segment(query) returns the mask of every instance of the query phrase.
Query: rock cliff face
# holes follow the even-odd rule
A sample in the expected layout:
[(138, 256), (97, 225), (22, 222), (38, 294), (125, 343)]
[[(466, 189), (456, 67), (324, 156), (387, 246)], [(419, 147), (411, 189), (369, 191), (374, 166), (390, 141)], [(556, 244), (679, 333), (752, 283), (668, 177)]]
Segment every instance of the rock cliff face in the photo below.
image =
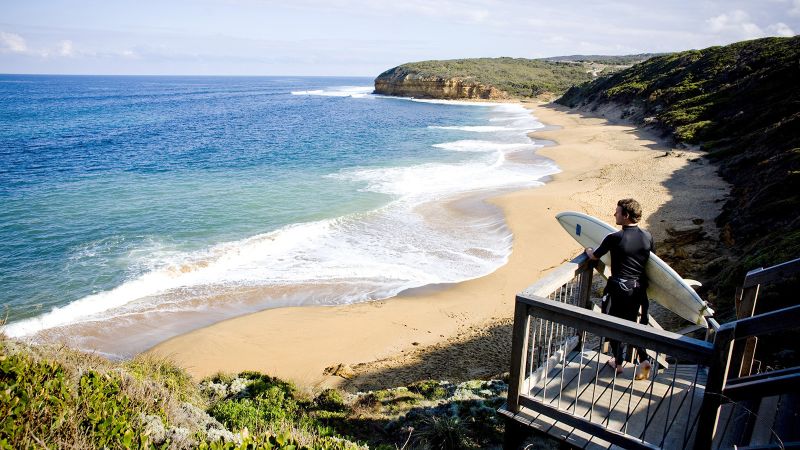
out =
[(481, 84), (469, 79), (457, 78), (445, 78), (433, 76), (424, 76), (403, 70), (398, 67), (383, 73), (375, 79), (375, 94), (421, 98), (452, 99), (482, 99), (493, 100), (510, 98), (509, 94), (490, 85)]

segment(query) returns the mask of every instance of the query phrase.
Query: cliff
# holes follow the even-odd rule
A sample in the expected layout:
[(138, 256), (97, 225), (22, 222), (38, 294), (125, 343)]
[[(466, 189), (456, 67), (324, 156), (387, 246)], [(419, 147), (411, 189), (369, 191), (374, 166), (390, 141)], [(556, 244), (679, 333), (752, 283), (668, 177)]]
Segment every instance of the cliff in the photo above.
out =
[(483, 85), (472, 78), (445, 78), (438, 76), (425, 76), (415, 73), (404, 72), (397, 67), (375, 79), (375, 93), (386, 95), (422, 98), (449, 99), (506, 99), (510, 97), (509, 93), (492, 86)]
[(779, 263), (800, 256), (800, 135), (800, 92), (795, 85), (800, 77), (800, 37), (768, 38), (655, 57), (630, 68), (570, 89), (557, 102), (580, 110), (614, 112), (615, 116), (659, 131), (679, 144), (695, 145), (707, 152), (707, 156), (717, 163), (721, 176), (733, 186), (717, 224), (722, 231), (718, 253), (730, 256), (709, 264), (706, 269), (717, 294), (729, 299), (747, 270)]
[(503, 99), (519, 97), (534, 97), (562, 93), (571, 86), (592, 79), (591, 70), (574, 61), (562, 62), (513, 58), (476, 58), (470, 59), (424, 61), (404, 64), (385, 71), (375, 79), (375, 93), (379, 94), (423, 98), (452, 99)]

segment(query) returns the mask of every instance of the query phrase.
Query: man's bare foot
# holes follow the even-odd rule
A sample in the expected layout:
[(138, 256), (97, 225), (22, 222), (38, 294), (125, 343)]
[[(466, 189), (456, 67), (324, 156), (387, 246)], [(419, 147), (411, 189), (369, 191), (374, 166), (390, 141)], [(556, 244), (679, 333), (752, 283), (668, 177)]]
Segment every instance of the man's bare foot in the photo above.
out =
[(648, 361), (645, 361), (638, 365), (635, 371), (634, 377), (636, 380), (640, 380), (649, 379), (650, 373), (652, 368), (652, 364)]

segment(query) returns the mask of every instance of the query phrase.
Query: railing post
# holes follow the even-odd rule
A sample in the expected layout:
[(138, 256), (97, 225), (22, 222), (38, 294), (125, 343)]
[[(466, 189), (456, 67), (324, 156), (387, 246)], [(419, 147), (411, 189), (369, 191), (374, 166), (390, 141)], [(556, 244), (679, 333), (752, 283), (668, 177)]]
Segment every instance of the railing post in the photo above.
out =
[(714, 338), (714, 353), (711, 360), (704, 394), (699, 413), (694, 449), (699, 450), (710, 449), (715, 435), (718, 422), (720, 406), (722, 402), (722, 393), (726, 382), (731, 360), (731, 356), (736, 327), (736, 322), (721, 326), (716, 332)]
[(579, 291), (578, 306), (584, 308), (591, 309), (590, 300), (594, 268), (597, 264), (592, 261), (587, 261), (580, 272), (580, 280)]
[(515, 413), (519, 413), (519, 397), (522, 387), (526, 365), (527, 349), (529, 340), (530, 318), (528, 305), (516, 300), (515, 307), (514, 320), (512, 336), (512, 342), (509, 387), (508, 391), (507, 406), (509, 411)]
[[(596, 262), (589, 260), (587, 260), (582, 267), (580, 274), (578, 301), (578, 306), (587, 309), (592, 309), (590, 298), (591, 298), (591, 290), (594, 272), (594, 267), (596, 266)], [(584, 330), (578, 328), (577, 332), (578, 340), (578, 346), (580, 346), (584, 338)]]
[[(732, 359), (736, 376), (740, 377), (747, 376), (751, 374), (753, 360), (758, 337), (751, 336), (743, 341), (737, 342), (734, 345), (733, 355)], [(742, 289), (741, 296), (736, 299), (736, 309), (737, 319), (742, 319), (754, 316), (760, 285), (756, 284)]]

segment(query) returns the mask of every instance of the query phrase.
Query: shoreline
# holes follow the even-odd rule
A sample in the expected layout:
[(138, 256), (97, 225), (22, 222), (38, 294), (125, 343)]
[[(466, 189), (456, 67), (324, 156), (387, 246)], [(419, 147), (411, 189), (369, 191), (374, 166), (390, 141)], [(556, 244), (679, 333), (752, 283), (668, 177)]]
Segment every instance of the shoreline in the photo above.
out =
[[(489, 275), (455, 284), (416, 289), (386, 300), (338, 306), (305, 306), (272, 309), (233, 318), (166, 340), (147, 351), (167, 357), (188, 370), (193, 377), (200, 378), (219, 372), (255, 370), (292, 381), (306, 389), (348, 385), (354, 388), (379, 383), (386, 387), (428, 378), (484, 377), (507, 371), (506, 347), (511, 347), (503, 333), (513, 312), (514, 296), (550, 269), (575, 256), (581, 249), (552, 217), (561, 210), (576, 210), (607, 219), (618, 198), (635, 197), (646, 207), (643, 222), (657, 241), (665, 239), (664, 223), (688, 221), (714, 214), (712, 207), (699, 211), (676, 210), (677, 217), (662, 207), (673, 200), (666, 181), (700, 154), (682, 150), (678, 156), (662, 157), (671, 149), (649, 134), (630, 125), (609, 124), (607, 120), (569, 111), (559, 106), (523, 103), (546, 128), (530, 134), (537, 139), (556, 143), (536, 150), (538, 154), (552, 159), (562, 169), (543, 186), (499, 195), (488, 202), (501, 209), (513, 237), (513, 249), (507, 263)], [(700, 189), (700, 198), (710, 197), (717, 185)], [(708, 177), (716, 177), (714, 168), (703, 161)]]

